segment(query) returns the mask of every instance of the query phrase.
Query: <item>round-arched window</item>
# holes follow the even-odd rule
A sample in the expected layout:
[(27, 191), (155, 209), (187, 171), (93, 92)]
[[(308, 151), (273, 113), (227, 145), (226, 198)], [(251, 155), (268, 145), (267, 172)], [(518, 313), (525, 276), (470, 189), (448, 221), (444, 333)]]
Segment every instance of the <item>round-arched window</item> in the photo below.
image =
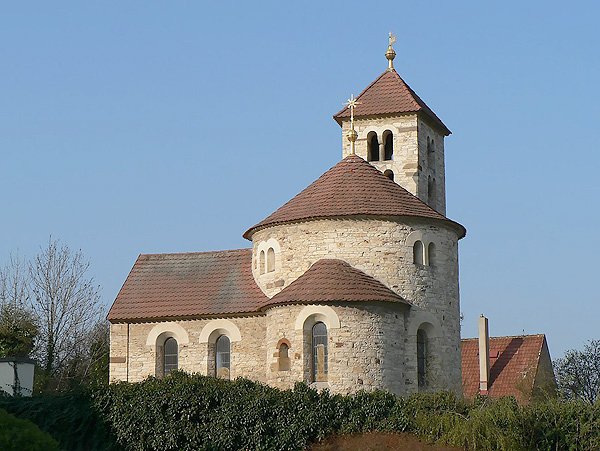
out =
[(170, 337), (165, 340), (163, 350), (163, 373), (165, 377), (172, 371), (178, 369), (178, 344), (175, 338)]
[(328, 366), (327, 330), (326, 325), (322, 322), (318, 322), (314, 324), (312, 331), (313, 366), (313, 377), (315, 382), (327, 380)]
[(216, 365), (215, 364), (216, 372), (216, 376), (221, 378), (230, 379), (230, 339), (225, 335), (221, 335), (216, 341), (215, 347), (216, 351), (215, 353)]

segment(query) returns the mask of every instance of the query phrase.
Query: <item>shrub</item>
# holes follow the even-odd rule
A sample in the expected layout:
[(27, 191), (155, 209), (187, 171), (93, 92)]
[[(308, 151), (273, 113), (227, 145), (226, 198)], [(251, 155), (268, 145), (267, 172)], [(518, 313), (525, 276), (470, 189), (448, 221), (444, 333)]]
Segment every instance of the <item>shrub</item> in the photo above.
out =
[(43, 432), (33, 423), (27, 420), (17, 418), (9, 413), (4, 409), (0, 409), (0, 449), (7, 451), (59, 451), (58, 442), (52, 438), (49, 434)]

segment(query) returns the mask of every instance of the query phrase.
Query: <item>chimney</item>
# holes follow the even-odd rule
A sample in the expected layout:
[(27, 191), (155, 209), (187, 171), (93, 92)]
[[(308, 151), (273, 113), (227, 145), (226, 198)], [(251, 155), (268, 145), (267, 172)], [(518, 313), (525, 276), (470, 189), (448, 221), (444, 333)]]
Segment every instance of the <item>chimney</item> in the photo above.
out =
[(490, 373), (489, 342), (488, 319), (481, 314), (478, 323), (479, 334), (478, 338), (479, 348), (479, 357), (480, 379), (479, 393), (483, 395), (488, 395)]

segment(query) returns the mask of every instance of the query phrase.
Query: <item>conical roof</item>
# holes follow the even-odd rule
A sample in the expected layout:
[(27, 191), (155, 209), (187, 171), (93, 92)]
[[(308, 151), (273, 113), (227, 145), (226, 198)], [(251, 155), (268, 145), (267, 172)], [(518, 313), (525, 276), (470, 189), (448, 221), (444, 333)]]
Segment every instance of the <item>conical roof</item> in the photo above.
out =
[(466, 232), (463, 226), (448, 219), (402, 187), (389, 179), (378, 170), (359, 156), (349, 155), (325, 173), (314, 182), (268, 217), (245, 232), (242, 236), (248, 239), (256, 229), (278, 224), (310, 219), (361, 215), (394, 217), (403, 216), (427, 218), (446, 222), (459, 228), (461, 238)]
[(353, 267), (345, 261), (337, 259), (321, 259), (316, 262), (301, 276), (273, 297), (266, 305), (286, 304), (299, 302), (303, 303), (340, 302), (360, 302), (369, 301), (392, 302), (410, 305), (409, 302), (371, 276)]
[[(356, 118), (370, 116), (422, 112), (441, 128), (445, 135), (449, 135), (451, 132), (437, 116), (404, 81), (393, 68), (384, 72), (365, 89), (359, 95), (356, 100), (361, 103), (356, 107), (354, 114)], [(345, 107), (332, 117), (341, 125), (343, 119), (350, 118), (350, 111), (348, 107)]]

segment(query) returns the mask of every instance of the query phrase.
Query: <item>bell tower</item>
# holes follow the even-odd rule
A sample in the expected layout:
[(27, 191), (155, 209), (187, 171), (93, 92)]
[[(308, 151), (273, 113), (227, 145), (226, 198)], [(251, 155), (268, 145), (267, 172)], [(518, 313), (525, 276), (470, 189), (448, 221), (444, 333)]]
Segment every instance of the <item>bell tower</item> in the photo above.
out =
[(446, 207), (445, 188), (444, 138), (452, 133), (435, 114), (404, 81), (395, 70), (393, 63), (396, 54), (392, 46), (396, 39), (390, 32), (388, 49), (385, 54), (389, 67), (357, 96), (353, 105), (354, 129), (357, 135), (354, 143), (345, 139), (352, 128), (350, 106), (345, 107), (333, 117), (342, 128), (343, 143), (342, 150), (343, 158), (353, 153), (351, 147), (355, 145), (355, 153), (373, 165), (387, 176), (426, 203), (435, 210), (444, 215)]

